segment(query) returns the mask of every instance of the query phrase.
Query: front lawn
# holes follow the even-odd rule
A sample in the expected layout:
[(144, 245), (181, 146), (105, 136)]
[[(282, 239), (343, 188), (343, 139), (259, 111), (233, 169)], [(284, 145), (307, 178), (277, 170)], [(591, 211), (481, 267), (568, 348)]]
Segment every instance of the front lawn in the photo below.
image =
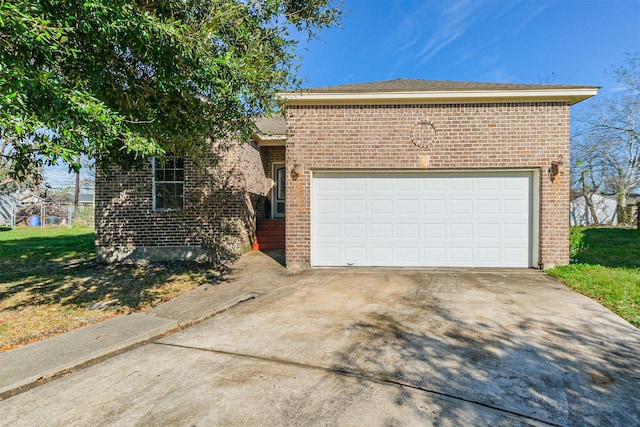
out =
[(53, 227), (42, 230), (38, 227), (19, 227), (14, 230), (0, 228), (0, 351), (8, 350), (19, 346), (126, 313), (145, 311), (158, 304), (173, 298), (201, 284), (215, 280), (221, 274), (217, 270), (200, 265), (187, 263), (145, 263), (110, 265), (102, 265), (95, 263), (94, 230), (84, 226), (75, 226), (71, 229), (64, 227)]
[(577, 227), (571, 229), (571, 256), (574, 263), (567, 266), (559, 266), (546, 272), (565, 283), (571, 288), (594, 299), (635, 326), (640, 328), (640, 230), (627, 229)]

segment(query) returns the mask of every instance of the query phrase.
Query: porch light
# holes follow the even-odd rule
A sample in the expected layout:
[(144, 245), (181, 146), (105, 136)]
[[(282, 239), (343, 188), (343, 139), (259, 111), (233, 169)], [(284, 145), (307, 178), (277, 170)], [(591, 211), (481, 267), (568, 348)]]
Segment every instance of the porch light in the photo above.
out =
[(295, 163), (292, 168), (291, 171), (291, 177), (293, 181), (297, 181), (298, 178), (300, 174), (300, 168), (299, 164)]
[(565, 172), (561, 169), (564, 165), (563, 155), (559, 155), (557, 160), (551, 162), (551, 165), (548, 171), (551, 181), (555, 181), (556, 177), (560, 174)]

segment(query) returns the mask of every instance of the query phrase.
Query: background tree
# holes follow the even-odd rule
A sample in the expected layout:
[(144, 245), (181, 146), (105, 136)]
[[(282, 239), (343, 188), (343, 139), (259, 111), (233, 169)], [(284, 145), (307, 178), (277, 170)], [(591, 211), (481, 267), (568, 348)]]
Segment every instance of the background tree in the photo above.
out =
[(342, 15), (337, 0), (52, 0), (2, 0), (0, 5), (0, 138), (12, 149), (0, 153), (13, 178), (24, 179), (36, 173), (42, 164), (63, 161), (74, 170), (81, 168), (81, 157), (95, 158), (102, 169), (116, 163), (128, 169), (150, 155), (161, 155), (167, 151), (189, 155), (196, 160), (206, 158), (208, 139), (219, 140), (249, 133), (252, 127), (251, 117), (278, 109), (273, 95), (279, 90), (296, 88), (300, 83), (295, 74), (299, 58), (294, 50), (299, 34), (314, 38), (319, 30), (337, 23)]
[[(613, 95), (595, 100), (576, 117), (580, 126), (572, 141), (573, 161), (572, 169), (574, 186), (583, 194), (587, 195), (587, 204), (591, 200), (590, 195), (600, 192), (616, 196), (618, 207), (618, 221), (626, 224), (626, 200), (630, 192), (640, 188), (640, 54), (628, 55), (627, 65), (614, 70), (620, 89)], [(588, 206), (593, 211), (593, 203)]]
[(31, 164), (25, 178), (17, 180), (12, 173), (14, 169), (12, 161), (14, 151), (14, 147), (9, 139), (0, 139), (0, 195), (18, 192), (25, 190), (39, 191), (42, 183), (40, 178), (41, 176), (41, 168), (36, 164)]

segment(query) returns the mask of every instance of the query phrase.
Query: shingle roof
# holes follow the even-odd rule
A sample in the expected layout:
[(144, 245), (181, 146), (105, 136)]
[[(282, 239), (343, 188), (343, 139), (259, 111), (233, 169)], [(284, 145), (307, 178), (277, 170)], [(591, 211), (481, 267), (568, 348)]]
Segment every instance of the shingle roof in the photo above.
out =
[(560, 85), (542, 84), (524, 84), (502, 83), (471, 82), (438, 80), (428, 80), (399, 78), (399, 79), (353, 84), (340, 85), (303, 89), (305, 92), (314, 93), (349, 93), (372, 92), (415, 92), (428, 91), (432, 92), (443, 91), (463, 91), (486, 90), (532, 90), (555, 89), (596, 88), (595, 86)]
[(571, 105), (596, 95), (599, 87), (593, 86), (496, 83), (447, 81), (440, 80), (397, 79), (384, 81), (313, 88), (279, 93), (279, 98), (288, 105), (354, 105), (377, 104), (381, 105), (431, 103), (526, 102), (567, 102)]
[(286, 123), (285, 119), (281, 117), (274, 116), (272, 117), (259, 117), (254, 120), (254, 122), (260, 134), (265, 136), (280, 135), (286, 135)]

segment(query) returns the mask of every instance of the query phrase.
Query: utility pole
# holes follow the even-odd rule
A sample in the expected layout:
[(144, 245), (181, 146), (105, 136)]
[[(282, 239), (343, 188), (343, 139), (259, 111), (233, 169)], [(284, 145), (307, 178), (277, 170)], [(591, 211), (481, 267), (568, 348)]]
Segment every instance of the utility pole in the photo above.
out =
[(74, 207), (77, 209), (79, 201), (80, 183), (80, 172), (78, 171), (77, 170), (76, 175), (74, 199)]

